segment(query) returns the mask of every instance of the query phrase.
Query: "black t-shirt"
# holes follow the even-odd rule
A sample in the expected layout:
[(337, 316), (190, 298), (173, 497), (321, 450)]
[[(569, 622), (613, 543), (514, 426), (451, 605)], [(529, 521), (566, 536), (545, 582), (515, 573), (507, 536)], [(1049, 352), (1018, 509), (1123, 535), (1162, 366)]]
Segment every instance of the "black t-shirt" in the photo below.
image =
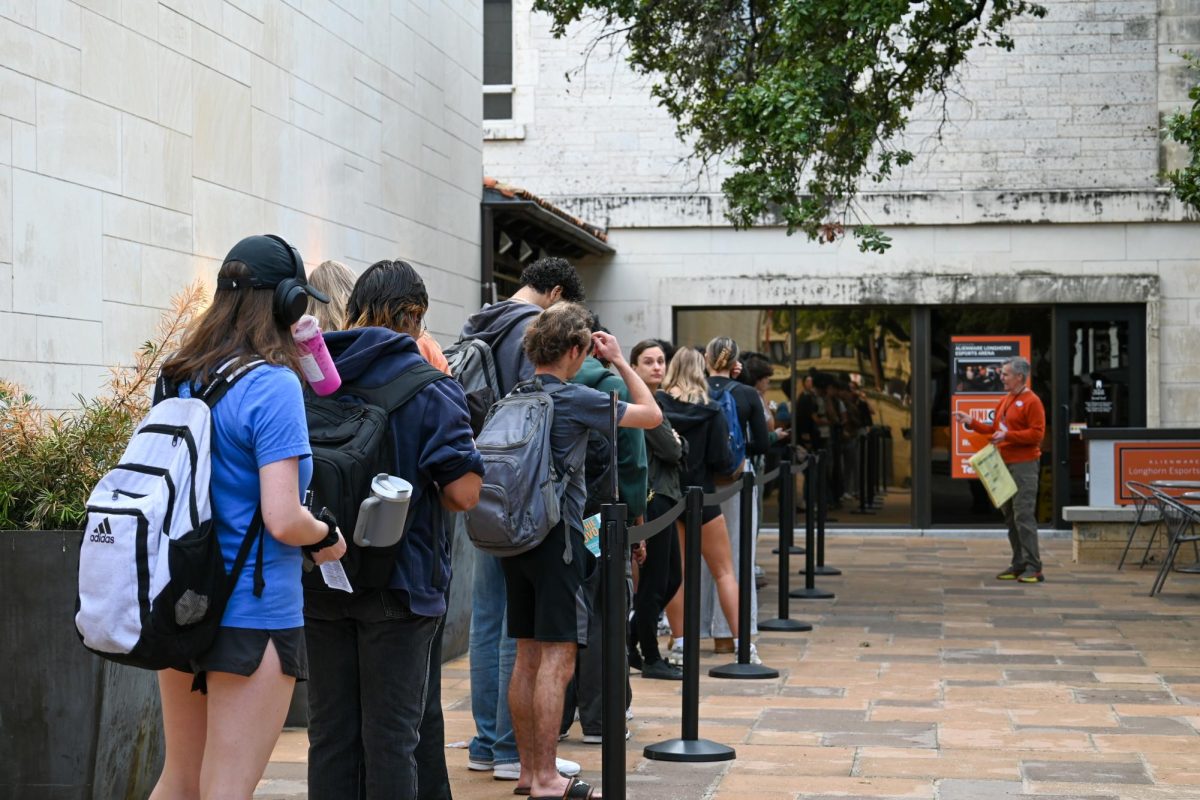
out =
[(765, 414), (760, 397), (754, 388), (725, 377), (709, 377), (708, 382), (710, 389), (710, 395), (724, 390), (728, 387), (734, 399), (746, 444), (746, 456), (765, 454), (769, 448), (769, 439)]

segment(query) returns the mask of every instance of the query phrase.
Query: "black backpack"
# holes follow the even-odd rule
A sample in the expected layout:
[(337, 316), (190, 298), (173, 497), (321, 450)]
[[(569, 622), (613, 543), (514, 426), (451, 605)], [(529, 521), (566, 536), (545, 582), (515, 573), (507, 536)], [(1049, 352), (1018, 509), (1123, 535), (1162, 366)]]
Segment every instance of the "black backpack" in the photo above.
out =
[(613, 490), (616, 468), (615, 447), (608, 435), (589, 429), (585, 459), (586, 497), (583, 514), (585, 518), (600, 512), (602, 505), (617, 502), (617, 497)]
[[(616, 442), (606, 433), (589, 429), (585, 460), (586, 497), (583, 514), (585, 518), (600, 512), (602, 505), (617, 502), (618, 498), (616, 493), (617, 451)], [(600, 391), (599, 387), (608, 377), (617, 377), (606, 371), (591, 383), (581, 381), (582, 384)]]
[[(431, 383), (449, 376), (423, 361), (406, 370), (388, 383), (372, 389), (345, 383), (333, 396), (319, 397), (306, 389), (305, 406), (313, 464), (313, 474), (310, 488), (313, 493), (312, 509), (326, 507), (334, 514), (348, 545), (342, 563), (355, 590), (384, 588), (389, 584), (402, 538), (392, 547), (359, 547), (352, 540), (360, 504), (368, 496), (372, 479), (378, 474), (393, 472), (394, 455), (388, 417)], [(305, 587), (312, 589), (327, 589), (318, 571), (313, 571), (304, 577)], [(401, 476), (416, 485), (415, 476)]]

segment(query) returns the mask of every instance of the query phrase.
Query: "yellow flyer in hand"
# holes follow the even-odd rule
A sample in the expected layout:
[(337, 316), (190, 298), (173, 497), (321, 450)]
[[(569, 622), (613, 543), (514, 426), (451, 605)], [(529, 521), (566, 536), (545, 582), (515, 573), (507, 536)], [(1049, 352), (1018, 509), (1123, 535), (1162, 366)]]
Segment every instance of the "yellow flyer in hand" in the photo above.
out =
[(1016, 494), (1017, 488), (1011, 474), (1002, 459), (999, 452), (992, 444), (989, 444), (970, 457), (969, 463), (979, 477), (995, 507), (999, 508)]

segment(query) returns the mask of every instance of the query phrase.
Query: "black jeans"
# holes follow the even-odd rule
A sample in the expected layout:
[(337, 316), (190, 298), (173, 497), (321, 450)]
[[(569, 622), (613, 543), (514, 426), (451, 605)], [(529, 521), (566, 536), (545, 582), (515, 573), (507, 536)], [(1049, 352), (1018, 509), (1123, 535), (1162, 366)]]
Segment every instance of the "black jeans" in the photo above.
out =
[[(651, 663), (661, 659), (657, 630), (658, 619), (665, 606), (679, 588), (682, 581), (682, 566), (676, 525), (671, 526), (646, 540), (646, 559), (640, 568), (638, 585), (634, 600), (634, 627), (644, 663)], [(675, 504), (671, 501), (656, 495), (650, 502), (646, 516), (648, 521), (653, 520), (665, 513)]]
[[(354, 596), (331, 593), (306, 593), (306, 638), (310, 666), (308, 791), (311, 800), (379, 800), (404, 797), (449, 797), (441, 731), (442, 721), (440, 703), (429, 703), (434, 686), (440, 683), (440, 660), (435, 658), (444, 618), (414, 615), (399, 593), (383, 590)], [(445, 781), (445, 794), (418, 792), (418, 786), (436, 791), (438, 781)], [(428, 754), (436, 747), (436, 760)]]

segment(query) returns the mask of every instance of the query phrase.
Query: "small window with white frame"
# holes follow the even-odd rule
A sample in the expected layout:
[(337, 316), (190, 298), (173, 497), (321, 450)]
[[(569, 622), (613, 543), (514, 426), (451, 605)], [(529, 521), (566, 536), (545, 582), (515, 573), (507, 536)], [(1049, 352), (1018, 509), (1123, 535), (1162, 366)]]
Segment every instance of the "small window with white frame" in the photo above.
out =
[(484, 0), (483, 37), (484, 42), (483, 63), (483, 121), (505, 121), (513, 119), (513, 45), (512, 0)]

